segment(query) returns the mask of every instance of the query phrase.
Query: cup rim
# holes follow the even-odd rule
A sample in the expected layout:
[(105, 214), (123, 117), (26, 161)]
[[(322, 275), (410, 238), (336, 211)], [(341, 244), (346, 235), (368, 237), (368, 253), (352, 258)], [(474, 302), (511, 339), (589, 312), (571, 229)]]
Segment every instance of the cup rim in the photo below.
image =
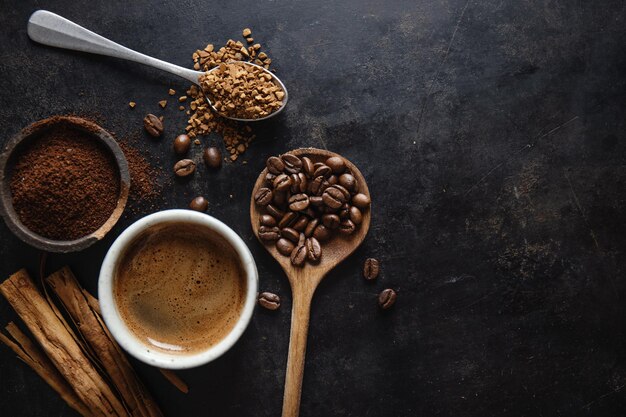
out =
[[(170, 369), (187, 369), (203, 365), (217, 359), (232, 347), (240, 338), (250, 322), (256, 303), (256, 296), (258, 289), (258, 272), (252, 255), (246, 244), (231, 228), (221, 221), (207, 214), (184, 209), (173, 209), (156, 212), (137, 220), (120, 234), (109, 249), (101, 266), (98, 285), (98, 291), (102, 316), (111, 334), (121, 347), (138, 360), (153, 366)], [(247, 284), (244, 305), (238, 320), (232, 329), (221, 341), (205, 350), (190, 354), (170, 354), (152, 349), (138, 338), (128, 327), (120, 315), (113, 293), (114, 272), (126, 249), (142, 232), (154, 226), (171, 222), (179, 222), (190, 223), (205, 227), (225, 238), (237, 253), (245, 273)]]

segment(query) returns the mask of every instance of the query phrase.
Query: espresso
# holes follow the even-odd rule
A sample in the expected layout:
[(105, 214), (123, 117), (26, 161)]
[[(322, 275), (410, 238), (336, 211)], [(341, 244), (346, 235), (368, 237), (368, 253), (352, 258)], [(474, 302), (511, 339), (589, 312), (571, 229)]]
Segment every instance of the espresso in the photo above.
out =
[(177, 222), (153, 227), (135, 239), (123, 255), (115, 273), (114, 295), (121, 317), (132, 332), (142, 341), (152, 349), (169, 353), (187, 354), (205, 350), (221, 341), (232, 329), (238, 320), (244, 305), (246, 290), (246, 276), (238, 254), (224, 238), (194, 224)]

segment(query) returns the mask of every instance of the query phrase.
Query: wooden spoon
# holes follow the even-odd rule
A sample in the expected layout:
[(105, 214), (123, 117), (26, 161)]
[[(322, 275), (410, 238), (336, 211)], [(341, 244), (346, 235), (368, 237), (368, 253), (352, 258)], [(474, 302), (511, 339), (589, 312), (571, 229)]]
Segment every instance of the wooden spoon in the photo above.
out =
[[(322, 243), (322, 257), (318, 264), (313, 265), (308, 262), (302, 267), (295, 267), (290, 263), (290, 258), (279, 253), (272, 242), (267, 243), (259, 239), (269, 253), (277, 260), (287, 275), (292, 291), (292, 310), (290, 339), (284, 395), (282, 417), (298, 417), (300, 402), (311, 301), (316, 288), (329, 271), (354, 252), (363, 241), (369, 229), (371, 213), (371, 209), (363, 210), (363, 221), (353, 234), (346, 236), (335, 234), (329, 241)], [(259, 238), (259, 212), (254, 201), (254, 196), (259, 188), (264, 185), (267, 169), (264, 169), (259, 176), (253, 189), (250, 210), (252, 228), (255, 235)], [(302, 157), (307, 155), (314, 163), (323, 162), (329, 157), (338, 155), (329, 151), (312, 148), (301, 148), (288, 153)], [(358, 182), (359, 192), (363, 193), (370, 197), (369, 191), (365, 179), (359, 170), (351, 162), (344, 158), (347, 166)]]

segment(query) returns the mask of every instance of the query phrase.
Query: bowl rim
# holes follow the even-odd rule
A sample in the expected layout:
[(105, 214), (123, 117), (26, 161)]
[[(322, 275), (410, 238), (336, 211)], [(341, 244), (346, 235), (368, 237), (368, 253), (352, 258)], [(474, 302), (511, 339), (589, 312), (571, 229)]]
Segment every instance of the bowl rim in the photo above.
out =
[[(51, 252), (58, 252), (63, 253), (79, 251), (88, 247), (100, 240), (109, 232), (121, 217), (128, 199), (130, 187), (130, 175), (127, 161), (122, 150), (119, 145), (110, 133), (94, 122), (80, 117), (72, 116), (53, 116), (35, 122), (23, 129), (11, 138), (4, 146), (0, 155), (0, 213), (9, 229), (22, 241), (36, 248)], [(120, 186), (117, 204), (108, 219), (94, 232), (75, 240), (56, 240), (44, 237), (30, 230), (22, 223), (14, 209), (10, 187), (11, 172), (8, 172), (10, 162), (16, 150), (26, 141), (34, 139), (43, 132), (59, 125), (68, 125), (81, 131), (100, 141), (115, 159), (119, 174)]]

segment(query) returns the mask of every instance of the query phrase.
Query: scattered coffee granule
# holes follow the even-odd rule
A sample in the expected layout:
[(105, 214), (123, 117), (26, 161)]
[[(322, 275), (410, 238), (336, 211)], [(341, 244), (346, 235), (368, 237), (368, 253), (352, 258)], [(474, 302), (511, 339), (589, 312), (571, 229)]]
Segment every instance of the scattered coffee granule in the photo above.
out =
[(168, 92), (169, 95), (172, 96), (176, 94), (176, 91), (172, 89), (169, 89)]
[(161, 100), (160, 102), (159, 100), (159, 105), (163, 108), (165, 108), (167, 104), (167, 100)]
[[(214, 132), (222, 136), (226, 149), (230, 155), (232, 149), (235, 149), (233, 161), (243, 152), (237, 151), (238, 146), (242, 144), (245, 151), (255, 137), (250, 126), (223, 118), (216, 114), (209, 106), (201, 89), (193, 84), (178, 101), (189, 103), (189, 109), (186, 113), (190, 115), (186, 129), (187, 134), (192, 138)], [(256, 63), (269, 70), (271, 62), (257, 60), (257, 54), (262, 46), (258, 43), (247, 48), (248, 55), (246, 56), (242, 53), (243, 43), (229, 39), (224, 47), (215, 50), (214, 44), (209, 44), (202, 50), (198, 50), (193, 53), (194, 69), (200, 71), (208, 71), (221, 63), (226, 63), (232, 61), (246, 61)]]
[[(131, 185), (129, 195), (129, 207), (134, 213), (138, 204), (146, 205), (152, 203), (160, 195), (161, 187), (158, 181), (160, 174), (158, 170), (151, 165), (137, 149), (125, 141), (118, 142), (124, 153), (128, 164), (131, 181)], [(157, 207), (150, 207), (155, 209)]]
[(241, 63), (235, 62), (231, 63), (221, 63), (218, 68), (200, 77), (200, 85), (205, 95), (209, 97), (214, 106), (220, 114), (241, 119), (255, 119), (264, 117), (278, 110), (282, 105), (285, 94), (283, 90), (273, 82), (273, 77), (261, 68)]
[(132, 101), (129, 102), (129, 107), (132, 109), (136, 107), (136, 103)]
[(10, 186), (13, 202), (13, 206), (21, 221), (28, 229), (44, 237), (56, 240), (74, 240), (85, 236), (95, 231), (106, 222), (115, 208), (119, 197), (120, 182), (119, 171), (113, 155), (102, 144), (87, 133), (71, 126), (61, 124), (51, 128), (19, 152), (10, 179)]

